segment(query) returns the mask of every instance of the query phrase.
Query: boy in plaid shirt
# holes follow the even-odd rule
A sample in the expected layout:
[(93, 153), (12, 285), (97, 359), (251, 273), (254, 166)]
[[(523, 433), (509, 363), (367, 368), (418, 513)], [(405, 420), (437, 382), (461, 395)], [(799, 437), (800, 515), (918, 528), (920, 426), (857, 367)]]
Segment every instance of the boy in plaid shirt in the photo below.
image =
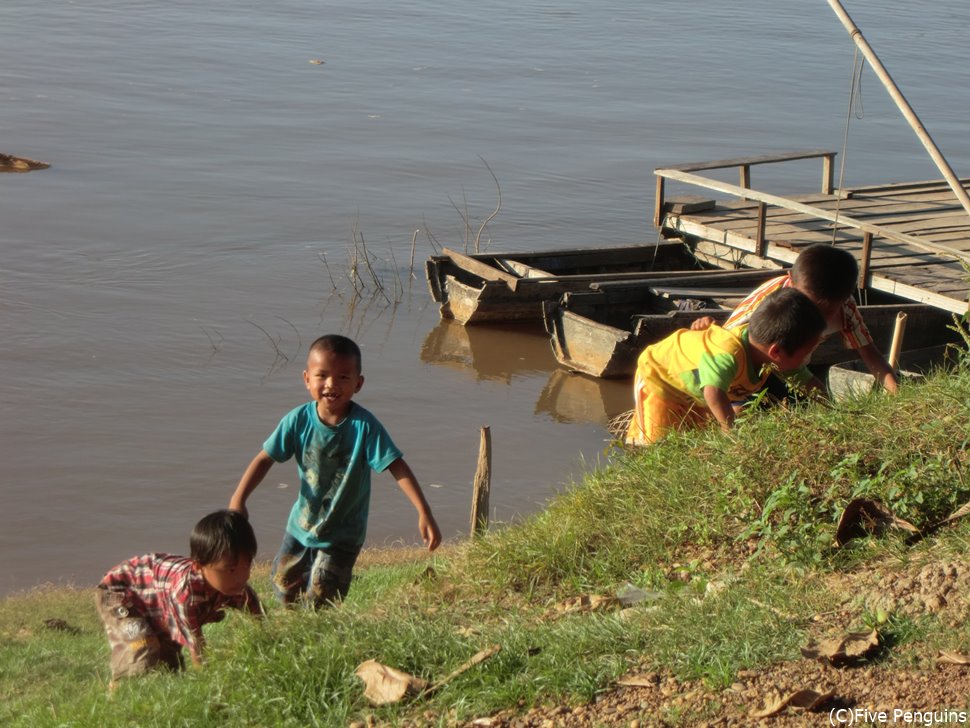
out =
[(221, 509), (206, 516), (197, 523), (190, 537), (190, 558), (154, 553), (131, 558), (110, 570), (98, 585), (96, 603), (99, 615), (104, 623), (111, 650), (112, 689), (120, 677), (139, 675), (161, 664), (179, 670), (184, 667), (183, 646), (188, 649), (193, 664), (200, 665), (204, 643), (202, 625), (223, 620), (225, 607), (243, 609), (254, 615), (263, 615), (262, 607), (248, 581), (257, 546), (253, 530), (243, 514)]

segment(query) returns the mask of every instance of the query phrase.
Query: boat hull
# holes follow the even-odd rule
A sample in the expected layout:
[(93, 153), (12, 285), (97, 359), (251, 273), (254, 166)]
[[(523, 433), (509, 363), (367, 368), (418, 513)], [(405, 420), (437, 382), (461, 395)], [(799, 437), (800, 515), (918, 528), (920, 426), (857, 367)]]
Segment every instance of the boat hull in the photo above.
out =
[[(567, 294), (558, 302), (544, 304), (544, 321), (554, 355), (558, 363), (569, 370), (600, 378), (632, 377), (635, 372), (637, 359), (644, 348), (681, 328), (688, 328), (699, 316), (710, 316), (721, 323), (730, 315), (730, 310), (712, 310), (655, 312), (629, 316), (627, 325), (617, 321), (625, 315), (622, 306), (603, 298), (599, 299), (592, 293)], [(884, 350), (889, 346), (897, 313), (904, 312), (908, 315), (907, 347), (920, 348), (953, 340), (954, 334), (948, 328), (953, 321), (950, 314), (927, 304), (899, 304), (860, 306), (860, 311), (876, 343)], [(844, 361), (853, 354), (844, 347), (840, 337), (836, 335), (828, 338), (813, 354), (812, 365), (823, 367)]]
[(433, 256), (426, 261), (426, 277), (432, 297), (439, 305), (442, 318), (453, 319), (464, 325), (510, 321), (542, 321), (542, 302), (556, 300), (566, 292), (587, 289), (591, 283), (606, 280), (641, 280), (662, 278), (674, 271), (701, 267), (684, 244), (679, 242), (595, 248), (516, 253), (497, 253), (485, 255), (466, 255), (449, 251), (444, 255)]
[[(951, 369), (957, 360), (960, 349), (955, 345), (946, 344), (905, 351), (899, 357), (898, 376), (901, 382), (918, 381), (934, 369)], [(859, 359), (836, 363), (827, 372), (827, 387), (833, 399), (838, 400), (867, 394), (875, 388), (875, 378)]]

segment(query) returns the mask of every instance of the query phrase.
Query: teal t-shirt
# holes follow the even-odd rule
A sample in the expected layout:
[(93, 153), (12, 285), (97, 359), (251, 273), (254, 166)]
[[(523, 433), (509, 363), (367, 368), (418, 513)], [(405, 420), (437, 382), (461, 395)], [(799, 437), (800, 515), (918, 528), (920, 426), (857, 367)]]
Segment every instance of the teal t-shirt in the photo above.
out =
[(275, 462), (283, 462), (295, 456), (300, 480), (300, 492), (289, 515), (287, 531), (305, 546), (315, 548), (338, 546), (349, 549), (359, 549), (365, 541), (371, 489), (371, 470), (382, 472), (402, 455), (382, 425), (368, 410), (353, 402), (346, 418), (336, 426), (326, 425), (317, 415), (315, 402), (309, 402), (288, 413), (263, 445), (265, 451)]

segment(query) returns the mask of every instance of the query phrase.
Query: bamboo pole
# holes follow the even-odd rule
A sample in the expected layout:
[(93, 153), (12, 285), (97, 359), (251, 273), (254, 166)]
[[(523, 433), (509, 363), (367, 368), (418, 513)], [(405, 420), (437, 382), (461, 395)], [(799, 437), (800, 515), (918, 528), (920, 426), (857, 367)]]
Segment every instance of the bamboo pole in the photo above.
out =
[(849, 33), (853, 41), (862, 52), (902, 113), (934, 161), (963, 207), (970, 215), (970, 198), (917, 115), (895, 83), (886, 69), (859, 29), (838, 0), (828, 0), (829, 4)]
[(477, 467), (474, 480), (471, 515), (470, 520), (470, 531), (472, 538), (488, 530), (488, 520), (490, 485), (491, 455), (491, 445), (490, 430), (489, 426), (482, 426), (480, 436), (480, 446)]
[(906, 326), (907, 313), (899, 312), (896, 318), (891, 346), (888, 361), (891, 370), (896, 371)]

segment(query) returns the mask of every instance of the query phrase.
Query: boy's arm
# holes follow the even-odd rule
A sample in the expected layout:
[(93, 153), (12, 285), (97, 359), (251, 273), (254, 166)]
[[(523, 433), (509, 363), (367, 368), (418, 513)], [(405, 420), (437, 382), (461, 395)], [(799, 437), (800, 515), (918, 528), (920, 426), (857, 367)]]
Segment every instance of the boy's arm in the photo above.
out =
[(202, 654), (204, 650), (205, 644), (204, 638), (200, 631), (193, 642), (188, 645), (188, 649), (190, 656), (192, 665), (197, 668), (203, 666), (203, 659)]
[(896, 394), (898, 383), (894, 373), (886, 359), (872, 342), (858, 349), (859, 356), (873, 375), (878, 383), (882, 385), (890, 394)]
[(262, 481), (275, 461), (264, 451), (260, 451), (247, 468), (230, 500), (229, 509), (238, 511), (248, 518), (248, 511), (246, 507), (246, 501), (251, 493)]
[(435, 550), (441, 542), (441, 533), (422, 491), (411, 469), (403, 458), (398, 458), (387, 468), (417, 511), (419, 518), (419, 531), (423, 541), (428, 547), (429, 551)]
[(730, 400), (726, 392), (712, 385), (706, 385), (703, 390), (705, 402), (710, 410), (721, 426), (722, 430), (727, 431), (732, 427), (735, 417), (735, 413)]

